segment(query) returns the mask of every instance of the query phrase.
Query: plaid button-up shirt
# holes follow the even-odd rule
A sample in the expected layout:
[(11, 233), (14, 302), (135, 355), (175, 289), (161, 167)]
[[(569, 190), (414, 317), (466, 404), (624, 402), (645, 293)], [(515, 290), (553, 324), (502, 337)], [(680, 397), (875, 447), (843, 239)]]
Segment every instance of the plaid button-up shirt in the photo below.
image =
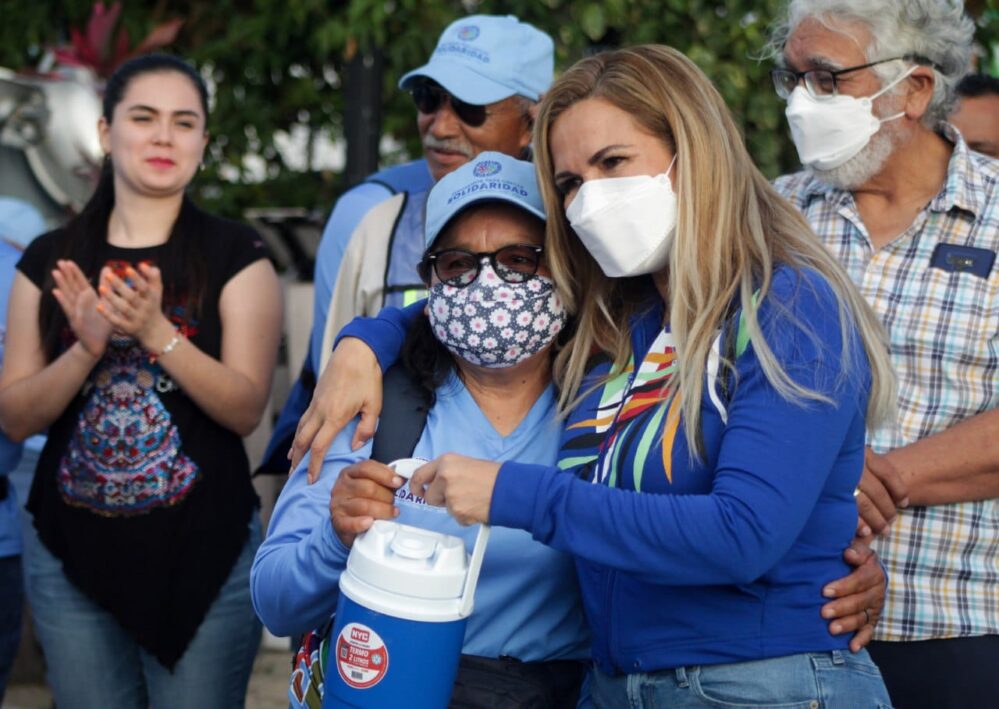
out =
[[(868, 442), (879, 454), (904, 446), (999, 405), (999, 264), (994, 264), (987, 277), (930, 265), (937, 244), (953, 244), (985, 250), (974, 257), (978, 260), (999, 250), (999, 162), (969, 150), (956, 131), (946, 125), (944, 135), (955, 144), (944, 186), (904, 233), (879, 250), (874, 249), (850, 192), (830, 187), (804, 172), (777, 179), (776, 188), (801, 210), (880, 317), (888, 333), (892, 360), (899, 379), (899, 412), (896, 424), (876, 432)], [(894, 641), (999, 634), (999, 499), (901, 510), (888, 538), (879, 540), (876, 548), (889, 571), (887, 602), (875, 638)]]

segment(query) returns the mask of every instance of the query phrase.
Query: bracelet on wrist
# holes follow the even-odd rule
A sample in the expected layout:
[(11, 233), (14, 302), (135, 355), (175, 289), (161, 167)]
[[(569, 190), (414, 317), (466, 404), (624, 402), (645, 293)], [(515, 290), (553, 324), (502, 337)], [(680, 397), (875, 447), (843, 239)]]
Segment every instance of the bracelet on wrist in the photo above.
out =
[(172, 352), (180, 342), (182, 338), (180, 332), (175, 330), (172, 338), (162, 349), (158, 354), (152, 353), (149, 357), (149, 362), (154, 363), (160, 358)]

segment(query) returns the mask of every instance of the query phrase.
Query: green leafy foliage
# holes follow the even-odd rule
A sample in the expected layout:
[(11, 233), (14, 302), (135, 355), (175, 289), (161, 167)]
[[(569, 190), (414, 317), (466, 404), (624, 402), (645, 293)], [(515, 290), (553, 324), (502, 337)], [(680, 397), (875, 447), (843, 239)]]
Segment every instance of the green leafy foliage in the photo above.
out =
[[(346, 64), (358, 53), (380, 47), (384, 60), (382, 130), (404, 148), (389, 160), (419, 153), (413, 107), (407, 96), (395, 87), (399, 76), (428, 59), (440, 32), (448, 22), (468, 13), (513, 14), (549, 32), (556, 39), (558, 69), (599, 48), (649, 42), (668, 43), (689, 55), (715, 82), (742, 127), (750, 150), (763, 171), (771, 177), (795, 167), (796, 160), (783, 119), (783, 105), (771, 91), (768, 62), (755, 60), (766, 40), (767, 28), (781, 0), (349, 0), (201, 0), (153, 1), (124, 0), (121, 20), (132, 37), (143, 37), (156, 25), (178, 17), (185, 22), (171, 50), (194, 60), (214, 85), (211, 157), (199, 183), (204, 186), (202, 197), (209, 207), (234, 216), (250, 206), (299, 206), (326, 210), (344, 186), (340, 174), (289, 165), (275, 144), (275, 135), (299, 127), (313, 144), (323, 134), (334, 140), (342, 136), (345, 104), (343, 81)], [(70, 26), (82, 27), (91, 13), (91, 0), (0, 0), (0, 66), (16, 68), (36, 66), (46, 46), (66, 43)], [(981, 66), (996, 68), (993, 52), (999, 33), (999, 0), (977, 0), (968, 6), (979, 18), (980, 40), (987, 51)], [(255, 155), (265, 181), (250, 182), (245, 156)]]

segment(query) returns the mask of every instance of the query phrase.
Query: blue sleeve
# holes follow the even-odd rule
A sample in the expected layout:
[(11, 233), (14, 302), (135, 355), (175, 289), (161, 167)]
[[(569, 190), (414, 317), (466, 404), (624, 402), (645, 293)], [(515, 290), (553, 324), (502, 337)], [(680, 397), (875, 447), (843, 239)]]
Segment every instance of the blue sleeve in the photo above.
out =
[(375, 318), (356, 317), (342, 329), (335, 339), (334, 346), (344, 337), (354, 337), (360, 339), (374, 352), (383, 372), (387, 371), (397, 360), (409, 330), (426, 306), (427, 300), (423, 299), (404, 308), (390, 307), (383, 308)]
[[(814, 337), (799, 336), (800, 330), (788, 325), (788, 318), (772, 318), (783, 298), (769, 297), (759, 310), (760, 325), (778, 361), (797, 383), (830, 396), (831, 402), (792, 403), (780, 396), (765, 376), (752, 346), (737, 360), (738, 382), (721, 439), (710, 493), (701, 495), (648, 494), (593, 484), (556, 468), (507, 462), (501, 468), (492, 497), (490, 523), (525, 529), (541, 542), (584, 559), (671, 586), (751, 583), (778, 563), (802, 531), (849, 436), (863, 437), (856, 429), (866, 404), (869, 382), (865, 376), (839, 377), (840, 332), (836, 304), (804, 287), (791, 316), (811, 327)], [(856, 360), (858, 372), (865, 372), (866, 358)]]
[(324, 229), (316, 257), (314, 276), (314, 310), (309, 352), (313, 370), (317, 373), (321, 359), (321, 349), (330, 300), (342, 259), (355, 229), (370, 209), (391, 196), (390, 190), (384, 185), (374, 182), (364, 182), (344, 193), (337, 201)]
[[(6, 325), (8, 310), (8, 302), (16, 271), (16, 265), (21, 256), (21, 252), (5, 241), (0, 241), (0, 366), (2, 366), (6, 334)], [(22, 451), (22, 445), (12, 441), (0, 431), (0, 474), (7, 474), (16, 467), (20, 459)]]
[(256, 553), (250, 579), (253, 604), (263, 623), (277, 636), (292, 636), (318, 628), (332, 616), (338, 597), (338, 582), (349, 552), (333, 531), (329, 510), (330, 494), (334, 483), (343, 467), (370, 456), (370, 443), (355, 452), (350, 452), (350, 443), (357, 421), (345, 427), (335, 439), (323, 462), (321, 477), (312, 485), (308, 485), (306, 472), (309, 456), (305, 458), (292, 474), (280, 495), (270, 522), (267, 536)]
[(22, 444), (13, 442), (4, 434), (0, 431), (0, 475), (5, 475), (17, 467), (22, 455), (23, 448)]
[(11, 485), (7, 497), (0, 501), (0, 559), (22, 555), (23, 546), (21, 537), (20, 512), (16, 492)]

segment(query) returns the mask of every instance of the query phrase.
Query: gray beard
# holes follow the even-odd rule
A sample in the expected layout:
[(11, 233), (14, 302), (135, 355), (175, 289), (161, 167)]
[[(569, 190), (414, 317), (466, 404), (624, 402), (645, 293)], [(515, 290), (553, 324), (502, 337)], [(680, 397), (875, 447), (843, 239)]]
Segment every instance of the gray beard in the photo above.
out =
[(894, 121), (883, 124), (880, 130), (872, 136), (867, 145), (856, 155), (840, 166), (827, 170), (811, 169), (816, 178), (823, 182), (843, 190), (854, 190), (866, 183), (881, 171), (897, 143), (898, 130)]

